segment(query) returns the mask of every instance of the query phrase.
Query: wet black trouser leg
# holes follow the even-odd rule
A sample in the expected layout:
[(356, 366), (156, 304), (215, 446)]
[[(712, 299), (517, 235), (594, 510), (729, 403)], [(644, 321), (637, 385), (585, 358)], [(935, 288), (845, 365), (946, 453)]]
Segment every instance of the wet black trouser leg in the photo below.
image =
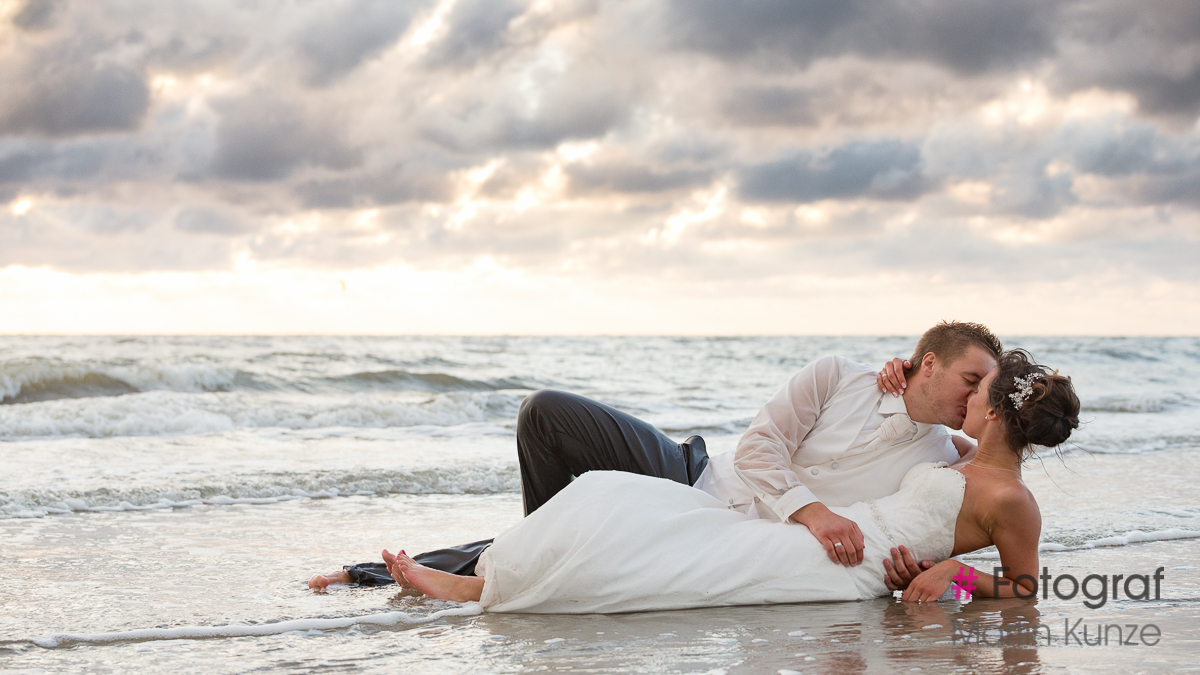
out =
[[(525, 515), (532, 513), (569, 484), (574, 477), (591, 470), (616, 470), (663, 478), (690, 485), (698, 480), (709, 460), (704, 441), (700, 436), (692, 436), (683, 443), (676, 443), (651, 425), (630, 415), (581, 396), (553, 390), (540, 390), (526, 398), (521, 405), (517, 421), (517, 440)], [(460, 575), (473, 575), (479, 555), (493, 540), (489, 540), (418, 554), (413, 559), (426, 566)], [(383, 562), (345, 567), (353, 582), (365, 585), (394, 584)]]

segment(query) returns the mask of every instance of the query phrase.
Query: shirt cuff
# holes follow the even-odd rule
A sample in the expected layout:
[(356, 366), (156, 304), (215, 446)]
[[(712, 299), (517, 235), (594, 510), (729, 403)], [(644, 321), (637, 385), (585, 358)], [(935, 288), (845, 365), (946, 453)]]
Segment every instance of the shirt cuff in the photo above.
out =
[(801, 508), (811, 503), (820, 501), (810, 489), (803, 485), (799, 485), (782, 494), (772, 507), (781, 520), (786, 523), (795, 523), (789, 519), (791, 515)]

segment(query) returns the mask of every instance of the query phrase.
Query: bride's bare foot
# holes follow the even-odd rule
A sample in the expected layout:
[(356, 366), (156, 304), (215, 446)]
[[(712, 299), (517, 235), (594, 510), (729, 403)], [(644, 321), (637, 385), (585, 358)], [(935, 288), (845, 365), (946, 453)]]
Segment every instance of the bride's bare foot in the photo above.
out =
[[(400, 574), (398, 569), (394, 567), (396, 560), (396, 555), (392, 554), (385, 549), (383, 552), (383, 558), (388, 570), (394, 581), (403, 589), (409, 591), (420, 591)], [(406, 555), (405, 551), (402, 550), (398, 555)]]
[(383, 556), (393, 577), (398, 581), (402, 578), (415, 589), (432, 598), (457, 602), (479, 601), (484, 583), (484, 578), (470, 576), (460, 576), (426, 567), (417, 563), (403, 552), (393, 555), (384, 549)]
[(328, 585), (338, 583), (351, 583), (350, 575), (344, 570), (341, 571), (322, 575), (317, 575), (311, 578), (308, 585), (309, 589), (325, 589)]

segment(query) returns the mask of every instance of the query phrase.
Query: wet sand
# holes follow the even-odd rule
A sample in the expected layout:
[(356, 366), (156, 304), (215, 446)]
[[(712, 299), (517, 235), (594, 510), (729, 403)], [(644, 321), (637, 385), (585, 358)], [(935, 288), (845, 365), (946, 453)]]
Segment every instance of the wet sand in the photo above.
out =
[[(329, 593), (314, 593), (303, 587), (307, 573), (396, 537), (392, 523), (413, 522), (406, 539), (416, 549), (448, 538), (466, 540), (519, 511), (516, 496), (354, 498), (130, 513), (92, 513), (31, 521), (2, 520), (0, 669), (33, 672), (291, 672), (328, 667), (364, 672), (639, 672), (761, 673), (930, 672), (1182, 672), (1200, 668), (1200, 541), (1178, 540), (1044, 554), (1050, 574), (1147, 573), (1166, 568), (1158, 601), (1110, 600), (1093, 610), (1076, 599), (945, 601), (917, 606), (886, 599), (864, 602), (724, 608), (602, 616), (481, 615), (475, 607), (433, 601), (392, 588), (333, 587)], [(1157, 645), (1086, 645), (1062, 640), (1070, 623), (1094, 641), (1097, 624), (1155, 624), (1162, 631)], [(1003, 625), (1011, 645), (962, 644), (963, 633), (978, 619), (987, 641), (995, 642)], [(1048, 625), (1054, 642), (1016, 645), (1023, 624)], [(353, 517), (355, 527), (329, 527), (330, 522)]]

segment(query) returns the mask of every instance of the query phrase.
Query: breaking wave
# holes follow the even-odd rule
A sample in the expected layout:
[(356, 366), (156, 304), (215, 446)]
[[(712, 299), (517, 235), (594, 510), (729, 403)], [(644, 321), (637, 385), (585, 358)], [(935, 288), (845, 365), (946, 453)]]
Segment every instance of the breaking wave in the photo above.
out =
[(126, 396), (48, 401), (35, 406), (0, 406), (0, 440), (25, 440), (34, 438), (144, 436), (215, 433), (248, 428), (279, 428), (295, 430), (340, 427), (367, 428), (407, 427), (422, 425), (449, 426), (514, 418), (524, 392), (454, 392), (407, 398), (384, 394), (360, 394), (322, 399), (318, 397), (265, 397), (234, 392), (216, 395), (155, 391)]
[(21, 404), (68, 399), (117, 396), (145, 391), (164, 390), (183, 392), (205, 392), (228, 391), (234, 388), (262, 388), (251, 374), (234, 369), (197, 364), (184, 364), (167, 367), (140, 365), (113, 365), (77, 364), (37, 358), (30, 358), (0, 363), (0, 404)]
[(217, 367), (205, 364), (133, 364), (73, 363), (41, 358), (26, 358), (0, 363), (0, 404), (25, 404), (68, 399), (110, 397), (154, 391), (170, 391), (186, 393), (221, 392), (240, 390), (270, 391), (289, 390), (306, 393), (336, 391), (351, 393), (369, 391), (409, 391), (433, 393), (472, 391), (526, 390), (537, 388), (536, 384), (513, 378), (474, 380), (440, 372), (411, 372), (403, 370), (362, 371), (344, 375), (287, 379), (228, 367)]
[(325, 382), (340, 388), (356, 390), (395, 390), (441, 392), (462, 391), (493, 391), (505, 389), (531, 389), (536, 387), (517, 379), (470, 380), (443, 373), (414, 373), (398, 370), (360, 372), (342, 376), (325, 378)]

